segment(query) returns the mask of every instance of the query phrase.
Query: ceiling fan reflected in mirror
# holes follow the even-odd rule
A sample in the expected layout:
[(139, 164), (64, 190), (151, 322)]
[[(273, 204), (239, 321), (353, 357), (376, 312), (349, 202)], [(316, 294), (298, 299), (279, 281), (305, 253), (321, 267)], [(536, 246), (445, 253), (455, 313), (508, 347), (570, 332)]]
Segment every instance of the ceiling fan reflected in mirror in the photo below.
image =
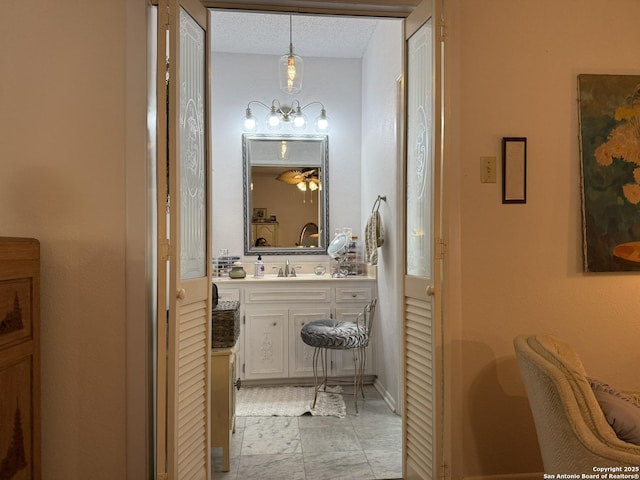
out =
[(285, 171), (276, 177), (276, 179), (288, 184), (295, 185), (302, 191), (308, 190), (313, 191), (318, 190), (321, 186), (318, 176), (318, 170), (314, 168), (315, 169), (307, 169), (301, 170), (293, 169)]

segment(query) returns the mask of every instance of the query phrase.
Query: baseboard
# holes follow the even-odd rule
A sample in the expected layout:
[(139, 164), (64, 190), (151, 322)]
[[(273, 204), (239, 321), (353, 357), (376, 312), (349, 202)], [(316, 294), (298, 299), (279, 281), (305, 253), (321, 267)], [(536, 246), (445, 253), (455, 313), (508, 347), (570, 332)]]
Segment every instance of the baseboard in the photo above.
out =
[(374, 389), (375, 388), (381, 396), (385, 402), (393, 412), (397, 412), (396, 404), (395, 400), (378, 380), (377, 376), (373, 382)]
[(462, 480), (539, 480), (543, 478), (543, 472), (539, 472), (537, 473), (517, 473), (511, 474), (489, 475), (466, 477)]

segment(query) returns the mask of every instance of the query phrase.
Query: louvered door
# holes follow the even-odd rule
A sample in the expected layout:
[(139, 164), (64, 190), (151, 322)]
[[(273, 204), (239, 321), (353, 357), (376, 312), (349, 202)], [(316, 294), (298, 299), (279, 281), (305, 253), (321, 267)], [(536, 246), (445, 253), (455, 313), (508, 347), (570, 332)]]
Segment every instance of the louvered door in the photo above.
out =
[(439, 70), (434, 5), (433, 0), (424, 0), (406, 21), (406, 122), (405, 205), (405, 226), (404, 327), (404, 401), (403, 478), (408, 479), (440, 479), (441, 451), (440, 433), (442, 426), (440, 417), (442, 388), (439, 358), (439, 317), (436, 313), (439, 297), (440, 262), (439, 255), (440, 236), (439, 161), (441, 155), (440, 136), (441, 131), (440, 116)]
[(208, 83), (207, 66), (208, 50), (206, 9), (196, 0), (160, 0), (158, 10), (159, 26), (158, 50), (160, 58), (168, 57), (168, 67), (161, 61), (158, 74), (158, 189), (159, 205), (167, 205), (167, 211), (161, 207), (158, 222), (160, 258), (158, 268), (159, 312), (167, 312), (166, 321), (158, 321), (158, 392), (157, 477), (161, 480), (208, 480), (210, 476), (209, 396), (211, 292), (210, 231), (210, 171), (208, 158), (207, 91)]

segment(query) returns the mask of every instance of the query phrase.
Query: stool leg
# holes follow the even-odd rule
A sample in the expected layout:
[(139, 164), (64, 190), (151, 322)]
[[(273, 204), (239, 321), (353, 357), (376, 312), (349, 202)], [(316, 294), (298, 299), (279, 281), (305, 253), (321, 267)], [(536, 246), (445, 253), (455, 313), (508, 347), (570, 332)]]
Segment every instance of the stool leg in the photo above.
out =
[(365, 397), (363, 386), (363, 383), (364, 373), (366, 365), (366, 348), (361, 348), (360, 351), (360, 364), (359, 368), (360, 368), (359, 372), (360, 382), (360, 389), (362, 396), (363, 400)]
[(316, 403), (317, 399), (318, 389), (318, 382), (317, 378), (318, 370), (317, 365), (318, 361), (318, 357), (320, 353), (320, 349), (321, 348), (317, 347), (314, 349), (313, 358), (313, 365), (314, 387), (314, 399), (313, 403), (312, 408), (315, 408)]
[(326, 392), (327, 387), (328, 371), (328, 349), (324, 348), (323, 351), (322, 365), (323, 373), (323, 379), (324, 391)]
[(355, 413), (358, 414), (358, 407), (357, 402), (359, 385), (358, 387), (359, 373), (359, 369), (358, 360), (357, 349), (352, 349), (354, 364), (354, 387), (353, 392), (355, 409)]

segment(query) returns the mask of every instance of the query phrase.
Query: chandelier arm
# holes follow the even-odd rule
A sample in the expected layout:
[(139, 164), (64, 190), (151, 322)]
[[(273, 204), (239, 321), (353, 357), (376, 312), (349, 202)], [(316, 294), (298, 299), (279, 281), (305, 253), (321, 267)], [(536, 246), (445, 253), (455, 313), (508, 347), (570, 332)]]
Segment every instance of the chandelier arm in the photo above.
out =
[(252, 101), (250, 101), (247, 105), (247, 109), (250, 109), (250, 106), (253, 104), (258, 104), (264, 107), (268, 110), (271, 110), (271, 107), (270, 107), (266, 104), (260, 101), (254, 100)]
[(306, 108), (315, 104), (319, 104), (324, 111), (325, 107), (324, 106), (321, 102), (317, 101), (313, 101), (315, 102), (311, 102), (301, 107), (302, 110), (306, 109)]

